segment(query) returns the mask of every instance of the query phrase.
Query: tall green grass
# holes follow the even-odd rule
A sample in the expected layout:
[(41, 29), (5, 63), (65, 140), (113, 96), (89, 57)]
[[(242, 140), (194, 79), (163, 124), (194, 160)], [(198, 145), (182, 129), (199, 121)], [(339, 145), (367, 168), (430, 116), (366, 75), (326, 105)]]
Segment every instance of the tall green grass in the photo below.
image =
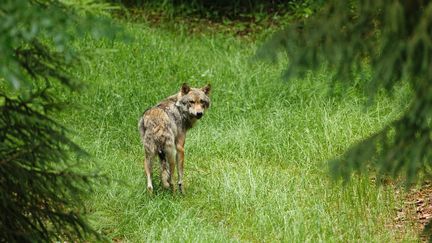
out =
[[(407, 91), (404, 86), (396, 97), (380, 96), (372, 106), (365, 106), (368, 99), (357, 90), (337, 91), (329, 95), (327, 81), (330, 77), (325, 71), (312, 74), (301, 80), (284, 80), (280, 77), (284, 67), (284, 62), (274, 65), (251, 60), (259, 44), (244, 42), (231, 37), (207, 34), (193, 37), (181, 34), (152, 29), (140, 24), (126, 26), (135, 40), (129, 43), (96, 41), (87, 40), (77, 44), (80, 48), (105, 50), (89, 61), (89, 67), (77, 75), (87, 83), (85, 91), (67, 97), (73, 103), (78, 103), (81, 108), (66, 112), (62, 119), (74, 132), (75, 140), (93, 155), (85, 163), (88, 171), (99, 171), (109, 178), (111, 182), (95, 184), (95, 191), (88, 201), (89, 213), (92, 225), (110, 239), (128, 242), (158, 241), (175, 242), (222, 242), (233, 241), (272, 242), (276, 241), (297, 242), (311, 241), (342, 242), (386, 242), (398, 240), (412, 241), (418, 239), (412, 228), (400, 232), (391, 226), (396, 207), (401, 204), (392, 187), (377, 187), (370, 176), (355, 177), (345, 186), (331, 180), (326, 161), (339, 155), (352, 144), (375, 131), (399, 115)], [(143, 166), (143, 152), (137, 129), (137, 120), (144, 110), (177, 91), (183, 81), (197, 87), (212, 83), (212, 105), (209, 111), (187, 135), (185, 167), (185, 195), (181, 196), (161, 189), (158, 162), (154, 166), (156, 173), (154, 180), (156, 190), (153, 196), (147, 194)]]

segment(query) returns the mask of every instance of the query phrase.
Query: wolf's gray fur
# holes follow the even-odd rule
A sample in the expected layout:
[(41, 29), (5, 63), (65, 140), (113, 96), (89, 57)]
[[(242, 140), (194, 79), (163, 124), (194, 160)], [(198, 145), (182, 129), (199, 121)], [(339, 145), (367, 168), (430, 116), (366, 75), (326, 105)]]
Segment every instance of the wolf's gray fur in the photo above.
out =
[(175, 162), (177, 162), (178, 181), (179, 189), (183, 193), (184, 147), (187, 130), (193, 127), (194, 123), (203, 116), (205, 111), (210, 107), (210, 100), (209, 95), (211, 87), (208, 85), (202, 88), (190, 88), (187, 84), (183, 84), (179, 92), (165, 99), (155, 106), (145, 111), (138, 124), (141, 139), (144, 146), (145, 154), (144, 166), (147, 178), (147, 189), (152, 192), (153, 188), (151, 176), (152, 170), (152, 162), (157, 154), (160, 158), (162, 174), (161, 174), (163, 186), (167, 188), (171, 186), (174, 190), (173, 178), (174, 174)]

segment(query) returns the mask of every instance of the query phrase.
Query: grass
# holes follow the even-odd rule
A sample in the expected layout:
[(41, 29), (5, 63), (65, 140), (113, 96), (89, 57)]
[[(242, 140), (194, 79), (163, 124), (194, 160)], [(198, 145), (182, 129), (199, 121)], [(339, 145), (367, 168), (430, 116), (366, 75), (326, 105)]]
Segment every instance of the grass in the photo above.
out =
[[(354, 176), (351, 182), (345, 186), (330, 179), (327, 161), (341, 154), (352, 144), (377, 130), (400, 114), (406, 91), (403, 87), (396, 97), (380, 96), (372, 106), (366, 107), (367, 98), (355, 89), (329, 95), (327, 81), (330, 77), (326, 71), (311, 74), (301, 80), (283, 80), (281, 76), (285, 63), (272, 65), (250, 59), (259, 43), (242, 41), (233, 37), (214, 34), (191, 36), (150, 28), (143, 24), (124, 24), (135, 40), (131, 43), (95, 41), (89, 40), (78, 44), (79, 48), (106, 50), (89, 61), (89, 67), (77, 75), (86, 82), (87, 88), (79, 94), (65, 95), (71, 102), (80, 104), (80, 109), (68, 111), (62, 119), (74, 132), (75, 140), (93, 156), (86, 161), (86, 170), (103, 172), (110, 179), (110, 183), (98, 183), (88, 201), (89, 215), (92, 225), (111, 240), (129, 242), (159, 241), (172, 242), (230, 242), (234, 241), (271, 242), (277, 241), (294, 242), (315, 241), (336, 242), (364, 242), (417, 241), (417, 236), (411, 227), (401, 231), (391, 226), (396, 213), (394, 209), (402, 204), (392, 187), (377, 187), (370, 176)], [(176, 92), (185, 80), (193, 86), (203, 86), (209, 82), (213, 85), (212, 106), (204, 118), (188, 133), (186, 145), (185, 174), (186, 195), (182, 196), (161, 189), (157, 163), (154, 181), (157, 190), (152, 197), (146, 191), (146, 182), (143, 169), (143, 152), (137, 129), (137, 121), (143, 111), (165, 97)]]

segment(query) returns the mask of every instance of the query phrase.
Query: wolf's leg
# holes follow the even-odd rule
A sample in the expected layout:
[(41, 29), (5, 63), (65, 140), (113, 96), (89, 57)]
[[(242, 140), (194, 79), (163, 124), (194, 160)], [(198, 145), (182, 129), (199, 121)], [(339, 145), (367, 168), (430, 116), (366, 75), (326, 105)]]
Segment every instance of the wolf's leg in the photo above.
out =
[(172, 187), (173, 192), (175, 189), (173, 182), (174, 173), (175, 169), (176, 154), (176, 150), (174, 148), (170, 148), (166, 150), (166, 157), (168, 161), (169, 165), (169, 183)]
[(144, 165), (147, 178), (147, 189), (150, 193), (151, 192), (153, 191), (152, 178), (151, 179), (152, 167), (151, 156), (146, 155), (144, 162)]
[(184, 137), (180, 137), (177, 142), (176, 148), (177, 150), (177, 165), (178, 179), (178, 183), (179, 189), (181, 193), (184, 193), (183, 183), (184, 167), (184, 147), (185, 139)]
[(161, 152), (160, 151), (159, 156), (161, 164), (161, 175), (162, 183), (165, 189), (170, 187), (169, 181), (168, 183), (169, 178), (169, 174), (168, 167), (166, 159), (165, 153)]

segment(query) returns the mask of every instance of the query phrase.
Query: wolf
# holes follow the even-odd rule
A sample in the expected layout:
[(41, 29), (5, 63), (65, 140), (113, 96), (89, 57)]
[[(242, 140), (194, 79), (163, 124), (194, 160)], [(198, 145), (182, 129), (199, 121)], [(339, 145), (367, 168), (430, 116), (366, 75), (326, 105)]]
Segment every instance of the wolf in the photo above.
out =
[(175, 189), (173, 182), (175, 164), (177, 164), (178, 187), (180, 192), (184, 193), (183, 183), (184, 167), (184, 148), (186, 136), (186, 132), (201, 118), (210, 106), (210, 97), (211, 85), (209, 84), (201, 88), (192, 88), (186, 82), (181, 86), (180, 91), (162, 101), (155, 106), (150, 108), (145, 111), (139, 120), (138, 125), (141, 139), (145, 152), (144, 166), (147, 179), (147, 191), (153, 192), (152, 177), (152, 162), (158, 154), (161, 166), (161, 178), (163, 187), (167, 188), (172, 187), (173, 192)]

